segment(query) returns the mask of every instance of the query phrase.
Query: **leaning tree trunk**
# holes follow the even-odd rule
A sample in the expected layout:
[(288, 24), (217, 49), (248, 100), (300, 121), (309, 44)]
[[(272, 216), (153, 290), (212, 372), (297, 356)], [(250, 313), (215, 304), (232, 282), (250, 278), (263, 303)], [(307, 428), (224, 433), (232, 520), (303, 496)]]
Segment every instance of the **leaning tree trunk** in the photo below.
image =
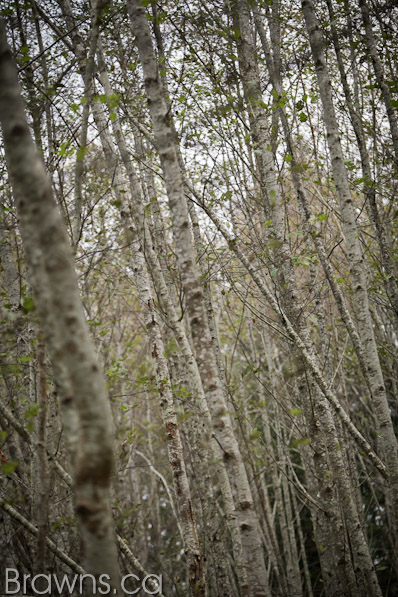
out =
[(398, 125), (396, 109), (393, 103), (390, 88), (386, 79), (382, 63), (380, 59), (375, 37), (370, 19), (369, 9), (366, 0), (359, 0), (359, 5), (361, 10), (362, 18), (366, 33), (365, 38), (366, 46), (372, 62), (375, 74), (385, 106), (390, 128), (395, 158), (395, 168), (398, 169)]
[[(153, 287), (145, 258), (145, 240), (149, 233), (145, 228), (143, 209), (139, 184), (129, 158), (123, 134), (117, 119), (114, 123), (115, 135), (122, 158), (129, 177), (130, 189), (129, 193), (119, 171), (118, 159), (104, 117), (101, 106), (97, 104), (94, 108), (94, 116), (99, 127), (104, 154), (113, 183), (114, 190), (120, 205), (121, 219), (132, 250), (132, 264), (135, 274), (139, 298), (150, 343), (154, 362), (163, 422), (166, 434), (169, 459), (173, 475), (174, 486), (177, 502), (177, 511), (182, 530), (187, 562), (189, 581), (193, 595), (201, 596), (205, 594), (205, 585), (203, 559), (199, 543), (195, 516), (187, 474), (180, 431), (175, 411), (172, 387), (162, 334), (158, 315), (156, 311)], [(110, 95), (108, 86), (105, 82), (105, 90)], [(106, 77), (106, 73), (102, 71), (102, 81)], [(130, 193), (133, 198), (129, 206)], [(102, 57), (100, 63), (105, 68)]]
[(388, 494), (390, 523), (396, 546), (398, 542), (398, 449), (397, 440), (395, 436), (373, 329), (362, 250), (359, 242), (356, 215), (350, 190), (333, 102), (331, 83), (327, 68), (323, 46), (323, 37), (316, 18), (312, 0), (302, 0), (302, 7), (310, 42), (313, 59), (315, 64), (327, 133), (327, 139), (339, 201), (347, 250), (360, 335), (362, 341), (372, 396), (374, 403), (380, 438), (381, 450), (388, 468), (390, 480), (390, 490)]
[[(362, 120), (359, 113), (359, 103), (354, 91), (354, 97), (351, 90), (343, 60), (341, 47), (335, 23), (335, 16), (331, 0), (327, 0), (331, 24), (331, 32), (343, 89), (351, 121), (356, 137), (361, 160), (362, 173), (364, 179), (363, 192), (366, 199), (366, 207), (373, 225), (379, 246), (382, 265), (385, 272), (383, 278), (388, 296), (393, 310), (395, 331), (398, 335), (398, 285), (391, 253), (391, 249), (388, 245), (386, 229), (387, 223), (381, 220), (376, 200), (376, 185), (373, 179), (369, 154), (366, 143), (366, 137)], [(350, 57), (352, 62), (356, 61), (353, 50)], [(367, 37), (367, 45), (370, 43)], [(391, 107), (392, 112), (395, 109)]]
[(220, 457), (224, 459), (233, 491), (241, 534), (243, 555), (249, 584), (249, 594), (257, 597), (270, 595), (259, 526), (244, 464), (228, 413), (214, 353), (205, 308), (203, 293), (195, 260), (189, 224), (188, 211), (184, 195), (182, 178), (175, 143), (175, 139), (170, 124), (171, 118), (164, 96), (145, 11), (136, 0), (132, 0), (128, 5), (130, 18), (144, 74), (144, 79), (157, 149), (160, 157), (171, 212), (173, 233), (178, 263), (185, 294), (187, 310), (199, 369), (213, 419), (213, 431), (221, 448)]
[(74, 472), (76, 496), (76, 511), (79, 521), (85, 556), (86, 571), (98, 577), (102, 574), (109, 574), (115, 594), (119, 594), (119, 574), (109, 495), (113, 461), (112, 448), (112, 418), (103, 377), (83, 313), (69, 240), (63, 221), (52, 196), (51, 186), (38, 153), (31, 138), (17, 79), (16, 71), (2, 25), (0, 48), (0, 113), (7, 163), (11, 178), (26, 258), (32, 274), (32, 285), (39, 317), (52, 361), (62, 363), (69, 377), (79, 418), (79, 443)]
[[(318, 456), (314, 461), (317, 467), (321, 495), (327, 496), (324, 507), (335, 524), (327, 524), (328, 544), (332, 546), (341, 583), (339, 591), (348, 596), (355, 587), (354, 565), (345, 546), (344, 518), (348, 527), (354, 529), (352, 540), (356, 547), (358, 566), (358, 581), (367, 574), (372, 575), (373, 567), (364, 537), (356, 531), (355, 525), (357, 514), (348, 489), (345, 461), (334, 454), (338, 438), (329, 405), (316, 387), (308, 393), (306, 380), (301, 380), (301, 397), (306, 406), (305, 411), (309, 422), (315, 417), (314, 423), (310, 428), (314, 431), (311, 435), (312, 444)], [(268, 201), (271, 209), (273, 227), (278, 243), (274, 253), (274, 259), (281, 271), (277, 278), (279, 283), (281, 302), (289, 315), (290, 321), (295, 321), (301, 337), (305, 339), (309, 350), (315, 359), (306, 325), (300, 315), (297, 287), (284, 228), (284, 211), (282, 199), (273, 162), (273, 156), (270, 150), (271, 144), (268, 137), (264, 111), (259, 108), (261, 101), (261, 89), (257, 66), (253, 57), (255, 53), (249, 20), (249, 10), (246, 0), (237, 0), (236, 5), (236, 13), (240, 34), (237, 44), (244, 91), (249, 111), (252, 130), (257, 146), (261, 150), (263, 177), (267, 189), (273, 189)], [(330, 467), (341, 480), (336, 493), (337, 486), (333, 486), (327, 478)], [(281, 86), (273, 65), (269, 65), (274, 85), (278, 86), (278, 93), (281, 93)], [(330, 560), (330, 555), (320, 550), (321, 564), (328, 566), (325, 556)], [(345, 501), (346, 507), (343, 514), (338, 507), (338, 498)], [(309, 408), (312, 393), (315, 397), (313, 409)], [(293, 565), (288, 570), (294, 578)], [(291, 594), (298, 590), (296, 586), (290, 589)], [(273, 51), (277, 54), (277, 45)], [(301, 358), (298, 352), (296, 358)], [(281, 112), (282, 120), (285, 115)], [(319, 432), (316, 425), (320, 425)]]

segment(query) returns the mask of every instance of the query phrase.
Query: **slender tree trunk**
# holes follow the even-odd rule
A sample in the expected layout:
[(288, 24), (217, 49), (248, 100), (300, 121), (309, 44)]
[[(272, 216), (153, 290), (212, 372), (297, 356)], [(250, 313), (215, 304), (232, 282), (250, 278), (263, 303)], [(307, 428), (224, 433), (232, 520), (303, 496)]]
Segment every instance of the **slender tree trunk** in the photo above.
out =
[[(385, 274), (383, 278), (393, 311), (396, 334), (398, 331), (398, 286), (393, 263), (391, 257), (391, 248), (389, 249), (385, 229), (386, 223), (382, 223), (376, 201), (376, 186), (372, 176), (369, 155), (366, 144), (366, 138), (362, 121), (359, 114), (359, 107), (354, 88), (354, 98), (351, 90), (344, 65), (339, 39), (334, 19), (334, 13), (331, 0), (327, 0), (328, 7), (331, 20), (331, 32), (344, 93), (351, 120), (354, 130), (361, 159), (362, 171), (364, 182), (363, 190), (366, 201), (366, 207), (373, 225), (377, 238), (380, 250), (380, 255)], [(351, 60), (355, 62), (355, 56), (351, 54)], [(350, 19), (348, 12), (350, 7), (346, 6), (347, 15)]]
[(39, 476), (38, 501), (38, 525), (36, 571), (43, 574), (46, 570), (46, 538), (48, 531), (49, 499), (49, 489), (50, 491), (48, 464), (47, 459), (47, 415), (48, 411), (47, 398), (47, 377), (45, 363), (45, 352), (44, 343), (39, 330), (37, 336), (38, 393), (40, 409), (38, 423), (38, 434), (37, 451)]
[(171, 211), (173, 232), (180, 273), (184, 289), (189, 321), (196, 352), (196, 358), (213, 420), (213, 430), (221, 448), (220, 456), (224, 458), (232, 488), (241, 533), (243, 554), (251, 595), (260, 597), (270, 594), (262, 549), (258, 523), (245, 469), (227, 410), (212, 346), (205, 310), (203, 295), (195, 262), (189, 226), (188, 213), (183, 190), (183, 184), (172, 130), (170, 126), (170, 115), (164, 98), (157, 65), (144, 9), (137, 2), (133, 1), (128, 4), (130, 18), (144, 73), (144, 79), (157, 148), (160, 158)]
[[(169, 458), (173, 473), (174, 485), (177, 499), (179, 519), (182, 527), (187, 559), (189, 583), (193, 595), (205, 595), (205, 589), (203, 561), (199, 544), (195, 517), (185, 465), (182, 442), (175, 412), (171, 382), (160, 325), (155, 307), (154, 294), (144, 254), (145, 238), (150, 237), (148, 229), (144, 230), (145, 222), (139, 186), (127, 150), (122, 131), (118, 122), (114, 121), (116, 138), (124, 164), (129, 176), (130, 188), (129, 192), (118, 171), (118, 162), (100, 105), (93, 106), (109, 171), (120, 206), (120, 211), (127, 236), (131, 243), (133, 256), (133, 263), (139, 296), (146, 327), (150, 340), (155, 367), (163, 421), (167, 434)], [(106, 76), (105, 65), (101, 56), (100, 60), (102, 80), (109, 96), (111, 91)], [(129, 195), (134, 197), (132, 208), (136, 213), (136, 219), (130, 212), (128, 201)]]
[(328, 134), (328, 143), (336, 186), (339, 198), (345, 238), (348, 252), (350, 270), (360, 334), (363, 345), (370, 385), (379, 429), (381, 450), (387, 465), (390, 478), (389, 505), (390, 520), (396, 544), (398, 541), (398, 446), (393, 427), (377, 350), (369, 304), (366, 275), (364, 267), (362, 250), (358, 238), (358, 231), (352, 195), (350, 191), (332, 98), (331, 85), (324, 54), (322, 34), (316, 19), (313, 5), (310, 0), (302, 0), (302, 6), (316, 70), (323, 108), (324, 118)]
[[(85, 574), (86, 572), (81, 566), (66, 554), (66, 553), (59, 549), (53, 541), (47, 537), (46, 542), (48, 548), (65, 564), (75, 573), (81, 575)], [(0, 498), (0, 507), (25, 528), (28, 532), (34, 536), (37, 536), (38, 530), (32, 523), (23, 516), (14, 508), (4, 500)]]
[[(342, 292), (337, 283), (330, 263), (328, 259), (326, 249), (323, 241), (316, 227), (312, 224), (313, 214), (310, 201), (304, 188), (299, 174), (300, 164), (293, 141), (290, 127), (283, 107), (279, 107), (279, 111), (281, 116), (281, 121), (288, 149), (292, 157), (291, 164), (291, 175), (299, 206), (300, 206), (300, 216), (303, 222), (305, 229), (311, 237), (321, 264), (331, 289), (342, 320), (346, 326), (351, 340), (358, 357), (359, 363), (366, 381), (370, 385), (364, 352), (359, 335), (348, 309), (347, 305)], [(257, 10), (255, 10), (254, 15), (266, 60), (268, 70), (274, 90), (278, 95), (280, 100), (282, 97), (282, 89), (281, 82), (278, 80), (272, 60), (269, 45)]]
[(391, 135), (395, 157), (395, 167), (398, 168), (398, 125), (396, 109), (393, 104), (390, 89), (386, 80), (382, 63), (380, 59), (375, 37), (371, 23), (369, 9), (366, 0), (359, 0), (359, 5), (361, 10), (362, 18), (366, 33), (365, 37), (365, 41), (372, 63), (377, 82), (380, 88), (386, 111), (390, 127)]
[[(313, 388), (316, 405), (312, 410), (306, 410), (311, 421), (315, 409), (315, 418), (320, 424), (319, 431), (314, 424), (311, 437), (319, 458), (314, 462), (318, 465), (321, 493), (327, 496), (325, 504), (335, 523), (335, 528), (329, 526), (328, 537), (328, 544), (333, 545), (341, 583), (340, 588), (346, 595), (351, 595), (355, 585), (355, 578), (351, 562), (344, 555), (345, 534), (334, 488), (328, 483), (329, 460), (332, 468), (341, 478), (341, 498), (345, 499), (349, 527), (354, 529), (356, 518), (355, 506), (349, 494), (344, 462), (335, 456), (333, 446), (338, 440), (329, 409), (327, 404), (317, 389)], [(271, 208), (273, 227), (279, 244), (274, 252), (281, 271), (279, 284), (283, 288), (288, 288), (287, 292), (281, 293), (281, 297), (291, 321), (295, 321), (300, 330), (301, 335), (312, 354), (307, 330), (301, 320), (298, 306), (296, 286), (287, 244), (284, 237), (283, 206), (274, 170), (272, 154), (265, 162), (263, 178), (266, 182), (266, 187), (273, 190)], [(238, 45), (245, 96), (252, 114), (251, 121), (257, 146), (261, 151), (262, 160), (269, 152), (270, 143), (267, 137), (266, 127), (263, 114), (260, 108), (261, 92), (258, 73), (254, 59), (254, 46), (250, 39), (251, 35), (247, 4), (243, 2), (237, 2), (240, 31)], [(365, 575), (375, 573), (364, 539), (360, 534), (355, 534), (355, 540), (360, 556), (359, 568)], [(279, 93), (282, 92), (273, 64), (270, 70)], [(326, 440), (325, 445), (320, 433), (325, 434)], [(304, 387), (303, 401), (306, 392)], [(290, 566), (291, 574), (294, 569)]]
[(256, 258), (249, 260), (237, 237), (232, 235), (210, 205), (203, 203), (203, 198), (197, 194), (187, 180), (183, 180), (192, 194), (227, 242), (228, 246), (248, 273), (259, 290), (261, 294), (279, 317), (282, 325), (288, 336), (300, 353), (308, 369), (314, 377), (317, 384), (349, 432), (351, 436), (366, 454), (384, 479), (388, 479), (389, 475), (385, 466), (364, 437), (354, 425), (335, 394), (326, 382), (316, 360), (312, 354), (307, 342), (296, 331), (288, 315), (270, 290), (261, 274), (262, 268)]
[(15, 263), (11, 243), (12, 234), (4, 213), (0, 218), (0, 259), (4, 274), (4, 279), (8, 301), (12, 311), (16, 312), (20, 306), (20, 277)]
[(95, 575), (108, 573), (116, 594), (119, 590), (119, 575), (109, 499), (109, 492), (112, 467), (112, 420), (104, 382), (83, 314), (69, 242), (63, 222), (52, 196), (50, 183), (45, 173), (42, 163), (31, 138), (18, 85), (16, 72), (2, 26), (0, 50), (0, 116), (3, 132), (7, 163), (11, 176), (15, 200), (27, 259), (33, 275), (32, 285), (34, 289), (37, 308), (52, 361), (62, 361), (70, 379), (80, 423), (80, 441), (75, 467), (76, 511), (78, 516), (85, 553), (86, 570)]

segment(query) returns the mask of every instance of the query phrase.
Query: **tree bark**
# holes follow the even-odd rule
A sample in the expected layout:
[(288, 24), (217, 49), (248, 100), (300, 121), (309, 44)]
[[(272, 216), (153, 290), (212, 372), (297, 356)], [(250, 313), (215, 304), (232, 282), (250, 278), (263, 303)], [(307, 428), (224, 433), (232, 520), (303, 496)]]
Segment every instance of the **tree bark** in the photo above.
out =
[(84, 317), (69, 242), (62, 218), (52, 197), (51, 187), (42, 163), (31, 138), (19, 89), (16, 72), (2, 27), (0, 51), (0, 115), (6, 153), (26, 256), (33, 275), (32, 285), (43, 331), (52, 361), (62, 361), (68, 374), (74, 391), (74, 398), (79, 417), (79, 448), (74, 471), (76, 494), (76, 512), (79, 520), (87, 571), (97, 576), (108, 572), (115, 591), (119, 592), (119, 575), (109, 498), (109, 492), (112, 469), (112, 420), (103, 377)]
[(390, 127), (392, 141), (395, 158), (395, 168), (398, 169), (398, 125), (396, 109), (393, 105), (390, 89), (386, 80), (382, 63), (380, 59), (375, 37), (371, 23), (369, 9), (366, 0), (359, 0), (359, 5), (361, 10), (362, 18), (366, 33), (365, 37), (365, 41), (373, 66), (374, 71), (383, 99)]
[(358, 238), (358, 230), (352, 196), (350, 190), (332, 97), (331, 84), (327, 68), (323, 47), (323, 37), (317, 21), (311, 0), (302, 0), (302, 7), (310, 42), (323, 108), (324, 119), (327, 130), (327, 139), (339, 201), (348, 255), (360, 335), (364, 349), (364, 353), (380, 436), (381, 451), (386, 461), (390, 478), (390, 519), (396, 543), (398, 542), (398, 446), (393, 427), (382, 373), (379, 360), (370, 311), (366, 277), (362, 250)]
[(175, 146), (175, 138), (170, 125), (171, 117), (164, 96), (144, 8), (134, 1), (128, 3), (129, 14), (144, 74), (144, 79), (154, 131), (155, 141), (165, 179), (165, 183), (171, 212), (173, 233), (180, 273), (185, 293), (185, 297), (189, 319), (199, 370), (213, 420), (213, 431), (221, 447), (232, 489), (241, 533), (243, 554), (249, 585), (249, 594), (257, 597), (270, 595), (261, 542), (259, 528), (246, 472), (228, 414), (214, 354), (205, 309), (203, 291), (200, 284), (194, 256), (187, 207), (184, 195), (182, 178)]

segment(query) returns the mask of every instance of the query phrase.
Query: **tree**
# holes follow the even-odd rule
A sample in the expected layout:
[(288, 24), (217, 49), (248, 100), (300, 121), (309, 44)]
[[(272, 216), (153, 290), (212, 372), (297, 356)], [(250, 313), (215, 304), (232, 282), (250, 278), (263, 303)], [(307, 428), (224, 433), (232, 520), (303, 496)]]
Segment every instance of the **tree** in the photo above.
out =
[[(46, 170), (36, 177), (56, 203), (33, 214), (35, 184), (22, 186), (22, 173), (32, 168), (33, 145), (27, 142), (14, 163), (17, 142), (9, 142), (12, 109), (22, 118), (21, 103), (4, 101), (4, 145), (7, 161), (4, 173), (0, 245), (2, 313), (0, 432), (2, 537), (7, 566), (32, 574), (39, 572), (90, 571), (79, 547), (79, 532), (88, 551), (96, 549), (79, 502), (95, 481), (75, 475), (85, 458), (83, 432), (93, 433), (92, 449), (106, 460), (102, 517), (111, 556), (95, 566), (112, 565), (112, 578), (133, 573), (141, 579), (124, 586), (138, 591), (146, 574), (162, 574), (162, 583), (149, 579), (152, 591), (169, 595), (381, 596), (397, 592), (397, 407), (397, 351), (396, 154), (396, 9), (388, 2), (326, 1), (315, 3), (220, 1), (99, 3), (74, 0), (13, 2), (3, 11), (10, 46), (18, 68), (29, 128)], [(48, 216), (56, 220), (57, 236), (43, 234)], [(46, 271), (59, 253), (69, 266)], [(63, 316), (72, 308), (64, 287), (73, 294), (73, 322)]]

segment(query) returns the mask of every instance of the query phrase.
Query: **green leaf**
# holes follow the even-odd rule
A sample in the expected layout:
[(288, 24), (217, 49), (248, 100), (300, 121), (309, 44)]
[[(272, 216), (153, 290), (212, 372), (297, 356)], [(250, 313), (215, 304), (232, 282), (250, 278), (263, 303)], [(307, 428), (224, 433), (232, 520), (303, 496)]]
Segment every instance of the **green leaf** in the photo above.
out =
[(311, 443), (311, 439), (309, 438), (301, 438), (303, 439), (298, 439), (294, 440), (290, 443), (290, 447), (296, 447), (308, 445)]
[(21, 363), (29, 362), (32, 361), (33, 357), (33, 354), (29, 354), (31, 355), (21, 356), (18, 359), (18, 361)]
[(252, 439), (257, 439), (262, 436), (262, 431), (259, 429), (255, 427), (251, 433), (250, 432), (249, 438)]
[(169, 357), (179, 351), (179, 347), (177, 342), (173, 336), (169, 341), (165, 347), (164, 355), (165, 357)]
[(27, 419), (30, 419), (37, 416), (40, 410), (40, 405), (37, 403), (31, 403), (28, 407), (24, 414)]
[(282, 247), (283, 246), (283, 242), (281, 240), (277, 239), (270, 239), (267, 244), (270, 248), (277, 249)]
[(117, 114), (114, 112), (113, 111), (110, 115), (110, 119), (111, 121), (115, 121), (117, 117)]
[(77, 151), (76, 157), (77, 161), (82, 161), (87, 151), (87, 146), (81, 146)]
[(17, 467), (19, 463), (19, 462), (15, 460), (15, 461), (4, 462), (1, 468), (3, 473), (6, 474), (10, 474), (14, 472)]
[(58, 148), (57, 153), (60, 156), (68, 155), (67, 156), (72, 154), (74, 150), (69, 148), (70, 146), (69, 142), (67, 140), (66, 142), (62, 142), (59, 149)]
[(287, 101), (287, 98), (280, 98), (276, 104), (278, 106), (276, 107), (283, 108)]
[(300, 173), (304, 172), (307, 168), (308, 166), (305, 164), (295, 164), (292, 169), (296, 173)]
[(226, 201), (230, 199), (232, 195), (232, 191), (229, 190), (221, 195), (221, 201)]
[(120, 95), (116, 93), (112, 93), (109, 97), (108, 95), (107, 101), (108, 107), (112, 110), (118, 106), (119, 104)]
[(26, 296), (23, 301), (22, 306), (23, 309), (25, 313), (28, 313), (34, 309), (34, 301), (32, 297), (28, 296)]

